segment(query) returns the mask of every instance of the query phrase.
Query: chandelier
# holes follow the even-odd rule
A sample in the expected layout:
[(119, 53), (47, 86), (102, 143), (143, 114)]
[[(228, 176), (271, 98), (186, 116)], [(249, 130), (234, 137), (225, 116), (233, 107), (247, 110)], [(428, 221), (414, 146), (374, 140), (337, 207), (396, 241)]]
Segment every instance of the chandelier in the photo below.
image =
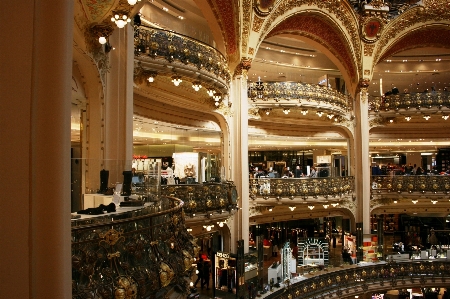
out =
[(199, 91), (202, 87), (201, 82), (199, 81), (194, 81), (192, 84), (192, 86), (195, 91)]
[(126, 12), (120, 11), (113, 12), (114, 16), (110, 20), (116, 24), (118, 28), (123, 28), (127, 23), (131, 22), (131, 19), (128, 17)]
[(252, 99), (252, 101), (256, 101), (256, 99), (263, 99), (264, 97), (264, 85), (262, 81), (261, 82), (260, 77), (258, 77), (258, 81), (254, 83), (250, 83), (250, 85), (248, 89), (248, 97)]
[(175, 75), (176, 76), (172, 76), (172, 80), (171, 80), (174, 84), (175, 86), (179, 86), (179, 85), (182, 81), (181, 76)]

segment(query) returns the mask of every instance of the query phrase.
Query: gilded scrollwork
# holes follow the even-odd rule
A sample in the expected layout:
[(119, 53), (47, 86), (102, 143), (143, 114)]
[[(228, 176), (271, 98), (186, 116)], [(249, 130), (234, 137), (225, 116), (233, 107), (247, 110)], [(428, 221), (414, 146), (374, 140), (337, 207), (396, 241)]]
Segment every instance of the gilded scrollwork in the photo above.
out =
[(253, 31), (258, 32), (259, 32), (264, 21), (264, 19), (257, 16), (254, 16), (252, 28)]
[(244, 0), (242, 6), (243, 4), (243, 11), (242, 9), (243, 18), (243, 22), (241, 38), (241, 43), (242, 53), (246, 53), (247, 52), (248, 42), (250, 32), (251, 20), (251, 0)]
[(384, 118), (380, 116), (374, 116), (370, 118), (369, 123), (370, 128), (376, 127), (379, 126), (383, 126), (387, 124), (387, 120)]
[(375, 48), (375, 45), (373, 44), (364, 44), (364, 56), (372, 56), (374, 48)]

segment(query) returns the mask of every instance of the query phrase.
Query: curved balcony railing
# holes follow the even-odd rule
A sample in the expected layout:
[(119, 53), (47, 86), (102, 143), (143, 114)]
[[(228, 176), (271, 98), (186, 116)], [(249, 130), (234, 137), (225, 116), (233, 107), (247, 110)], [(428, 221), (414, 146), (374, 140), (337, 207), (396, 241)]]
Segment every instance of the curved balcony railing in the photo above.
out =
[[(290, 101), (300, 101), (301, 106), (312, 106), (316, 107), (318, 104), (322, 105), (324, 109), (328, 108), (344, 112), (351, 110), (352, 106), (352, 101), (350, 97), (341, 93), (334, 89), (313, 84), (294, 82), (249, 82), (248, 87), (248, 97), (255, 102), (258, 101), (258, 102), (271, 100), (277, 102), (281, 100)], [(308, 104), (314, 100), (314, 105)]]
[(182, 208), (184, 203), (180, 200), (172, 197), (162, 197), (158, 206), (146, 207), (139, 210), (124, 213), (101, 216), (86, 220), (73, 220), (71, 235), (72, 239), (72, 298), (149, 298), (158, 293), (163, 295), (173, 288), (186, 295), (189, 289), (186, 278), (191, 276), (193, 257), (197, 256), (199, 249), (194, 238), (186, 230)]
[(450, 194), (450, 176), (444, 175), (406, 175), (384, 176), (380, 175), (371, 177), (371, 189), (372, 193), (392, 192), (403, 193), (417, 193), (424, 194), (422, 193), (437, 194)]
[(227, 82), (231, 81), (231, 76), (228, 67), (227, 60), (219, 51), (212, 47), (192, 38), (166, 30), (142, 26), (135, 27), (135, 55), (146, 55), (152, 58), (162, 58), (169, 62), (178, 61), (186, 65), (194, 65), (197, 69), (201, 69), (214, 74), (218, 77)]
[(214, 183), (192, 184), (168, 185), (162, 186), (161, 191), (163, 195), (169, 196), (173, 196), (182, 200), (185, 202), (184, 209), (185, 213), (189, 215), (216, 212), (221, 213), (225, 211), (231, 212), (232, 210), (237, 208), (238, 198), (236, 187), (233, 182), (227, 182), (225, 183)]
[(372, 98), (369, 102), (369, 109), (376, 112), (383, 111), (393, 111), (415, 109), (419, 110), (423, 108), (428, 109), (440, 109), (444, 107), (450, 108), (450, 92), (429, 92), (425, 93), (398, 94), (382, 97), (376, 97)]
[(265, 199), (274, 198), (278, 200), (283, 198), (296, 199), (296, 198), (305, 200), (310, 199), (314, 199), (319, 197), (330, 198), (338, 198), (350, 194), (354, 192), (354, 177), (347, 177), (312, 178), (268, 178), (250, 179), (249, 185), (250, 198), (255, 199), (260, 196)]
[(265, 297), (270, 299), (321, 298), (340, 298), (360, 295), (370, 292), (379, 292), (388, 289), (394, 289), (399, 288), (403, 289), (420, 286), (423, 287), (431, 287), (446, 286), (450, 280), (450, 262), (437, 260), (426, 260), (428, 261), (391, 263), (382, 263), (363, 266), (353, 266), (339, 270), (332, 268), (328, 271), (322, 271), (306, 275), (299, 281), (295, 279), (284, 284), (282, 288), (277, 289)]

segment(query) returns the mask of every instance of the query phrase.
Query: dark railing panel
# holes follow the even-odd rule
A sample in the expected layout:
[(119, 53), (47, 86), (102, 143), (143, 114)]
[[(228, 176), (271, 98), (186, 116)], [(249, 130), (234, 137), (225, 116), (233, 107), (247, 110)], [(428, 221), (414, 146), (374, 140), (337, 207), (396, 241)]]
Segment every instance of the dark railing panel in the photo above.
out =
[(273, 198), (281, 199), (282, 198), (291, 198), (289, 199), (299, 198), (304, 199), (321, 197), (330, 198), (338, 198), (350, 194), (354, 192), (354, 177), (330, 177), (328, 178), (300, 178), (296, 179), (284, 178), (268, 178), (250, 179), (249, 193), (252, 199), (259, 197), (266, 199)]
[(182, 208), (184, 202), (172, 197), (162, 197), (161, 205), (158, 209), (152, 208), (144, 208), (138, 211), (111, 216), (108, 222), (106, 218), (98, 222), (87, 222), (78, 220), (76, 225), (72, 227), (72, 298), (147, 298), (156, 294), (163, 294), (173, 287), (181, 293), (187, 293), (189, 289), (185, 276), (190, 277), (193, 263), (193, 257), (197, 255), (199, 249), (194, 238), (186, 230)]
[(384, 97), (375, 97), (369, 101), (369, 109), (376, 112), (389, 111), (393, 111), (425, 108), (430, 109), (440, 109), (444, 107), (450, 108), (450, 93), (445, 91), (441, 92), (433, 92), (404, 94), (400, 94), (392, 95)]
[(382, 263), (363, 266), (355, 266), (338, 270), (332, 268), (328, 271), (323, 271), (300, 281), (286, 282), (284, 288), (279, 289), (265, 297), (270, 299), (317, 298), (340, 298), (349, 296), (360, 295), (369, 291), (374, 292), (399, 288), (432, 286), (435, 287), (448, 285), (450, 281), (450, 263), (446, 260), (436, 260), (434, 261), (416, 261), (396, 263)]
[(428, 192), (432, 194), (450, 194), (450, 176), (444, 175), (396, 175), (392, 176), (371, 176), (371, 189), (372, 193), (392, 192), (403, 193), (401, 192), (410, 193), (424, 193)]
[(238, 202), (236, 187), (233, 182), (228, 182), (224, 183), (215, 183), (193, 184), (166, 185), (162, 187), (162, 195), (173, 196), (182, 200), (185, 202), (184, 209), (185, 213), (189, 215), (216, 211), (220, 213), (224, 211), (230, 211), (236, 208)]

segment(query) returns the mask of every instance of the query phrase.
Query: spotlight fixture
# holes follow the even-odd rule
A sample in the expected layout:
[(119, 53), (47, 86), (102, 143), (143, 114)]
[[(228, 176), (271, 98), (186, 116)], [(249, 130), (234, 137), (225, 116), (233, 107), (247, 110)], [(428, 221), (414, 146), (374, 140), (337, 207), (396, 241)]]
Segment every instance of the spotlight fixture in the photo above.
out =
[(320, 118), (323, 114), (323, 112), (321, 111), (317, 111), (316, 113)]
[(199, 91), (202, 87), (201, 82), (199, 81), (194, 81), (192, 84), (192, 86), (195, 91)]
[(412, 203), (415, 204), (419, 201), (417, 200), (412, 200)]
[(308, 110), (307, 109), (303, 109), (301, 112), (303, 116), (304, 115), (305, 116), (308, 112)]
[(408, 121), (410, 121), (412, 118), (413, 117), (407, 116), (404, 118)]
[(428, 121), (431, 117), (430, 115), (424, 115), (423, 118)]
[(445, 121), (446, 120), (449, 118), (449, 115), (445, 114), (443, 114), (442, 117)]
[(307, 207), (311, 210), (315, 209), (314, 208), (314, 205), (310, 205)]
[(123, 28), (127, 23), (131, 22), (131, 19), (128, 17), (126, 12), (119, 11), (113, 12), (114, 16), (110, 20), (116, 24), (118, 28)]
[(208, 88), (207, 90), (207, 94), (211, 97), (213, 97), (216, 92), (213, 88)]
[(179, 85), (182, 81), (181, 76), (175, 75), (176, 76), (172, 76), (172, 82), (173, 82), (175, 86), (179, 86)]
[(288, 208), (292, 211), (294, 211), (296, 207), (295, 206), (291, 206)]

